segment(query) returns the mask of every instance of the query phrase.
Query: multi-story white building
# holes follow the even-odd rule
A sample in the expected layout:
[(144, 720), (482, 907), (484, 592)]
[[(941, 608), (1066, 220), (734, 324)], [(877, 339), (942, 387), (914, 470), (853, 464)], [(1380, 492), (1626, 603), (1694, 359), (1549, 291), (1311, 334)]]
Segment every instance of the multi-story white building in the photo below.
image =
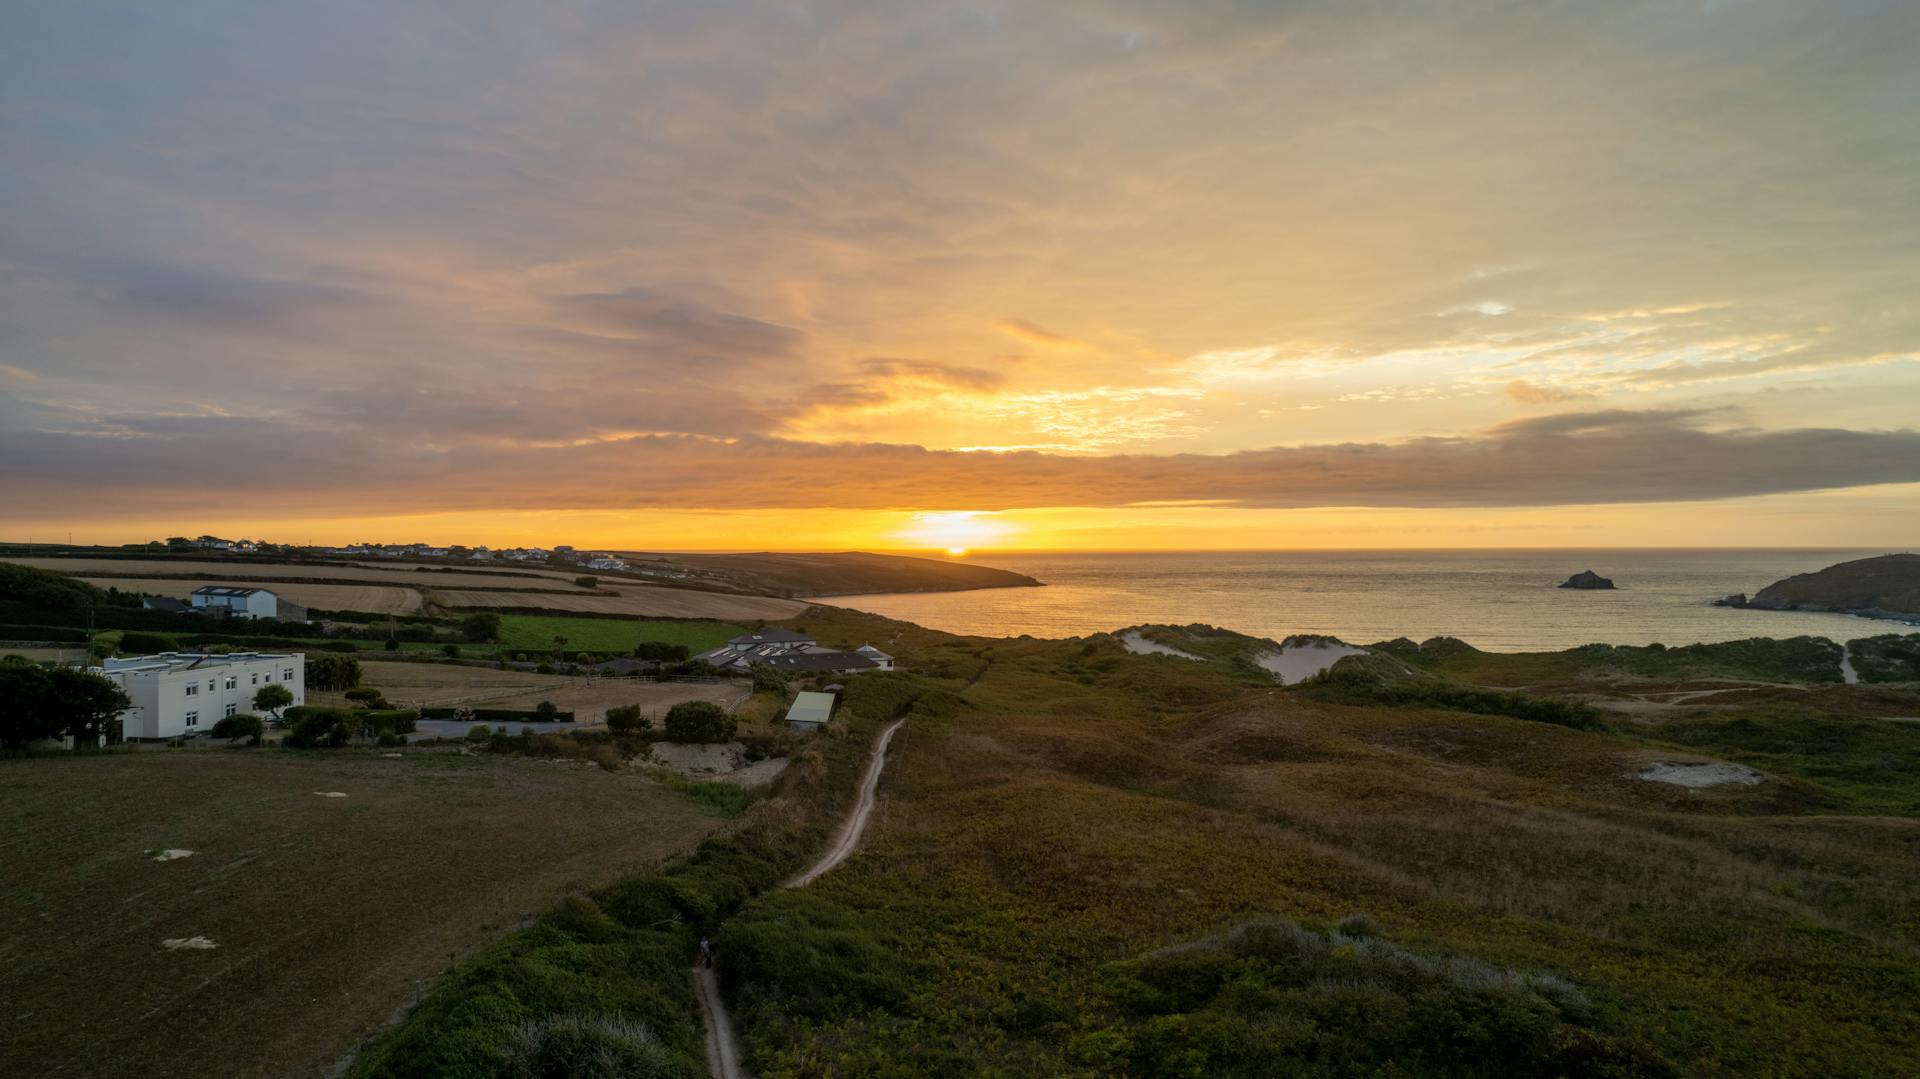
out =
[(220, 655), (166, 652), (144, 657), (108, 658), (96, 672), (120, 686), (133, 703), (122, 715), (123, 737), (129, 741), (162, 740), (208, 732), (223, 716), (255, 711), (251, 702), (262, 687), (280, 684), (292, 693), (294, 705), (304, 704), (304, 654), (235, 653)]

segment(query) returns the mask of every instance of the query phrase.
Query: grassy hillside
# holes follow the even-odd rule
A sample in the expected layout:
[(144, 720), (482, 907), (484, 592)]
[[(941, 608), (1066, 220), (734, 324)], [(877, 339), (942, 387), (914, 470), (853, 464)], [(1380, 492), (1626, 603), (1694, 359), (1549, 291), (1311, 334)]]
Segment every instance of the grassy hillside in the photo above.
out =
[[(1087, 1075), (1442, 1074), (1911, 1074), (1920, 1064), (1920, 1033), (1908, 1020), (1920, 969), (1920, 726), (1836, 715), (1791, 701), (1691, 712), (1670, 727), (1615, 719), (1603, 731), (1412, 703), (1340, 703), (1312, 685), (1294, 691), (1253, 684), (1224, 663), (1128, 655), (1101, 641), (978, 641), (980, 674), (949, 714), (914, 717), (901, 735), (866, 850), (806, 892), (757, 899), (721, 931), (722, 970), (761, 1076), (971, 1073)], [(1765, 783), (1695, 791), (1635, 778), (1650, 761), (1703, 757), (1763, 768)], [(918, 641), (909, 633), (889, 649), (912, 664)], [(1753, 647), (1708, 663), (1752, 663)]]
[(716, 577), (744, 590), (791, 596), (825, 596), (870, 593), (939, 591), (1028, 586), (1040, 583), (1025, 575), (966, 562), (860, 552), (835, 553), (765, 553), (706, 555), (685, 554), (663, 555), (642, 554), (631, 556)]
[(1853, 611), (1895, 617), (1920, 618), (1920, 554), (1902, 553), (1845, 562), (1811, 573), (1797, 575), (1764, 587), (1747, 605), (1760, 608)]

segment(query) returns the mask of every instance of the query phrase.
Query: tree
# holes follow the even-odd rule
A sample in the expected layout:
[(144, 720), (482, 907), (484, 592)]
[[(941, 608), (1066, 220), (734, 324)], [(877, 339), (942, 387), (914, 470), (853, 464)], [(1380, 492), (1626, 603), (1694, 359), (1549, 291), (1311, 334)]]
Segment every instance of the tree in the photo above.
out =
[(52, 694), (53, 714), (63, 733), (72, 738), (76, 749), (96, 748), (104, 737), (108, 743), (117, 744), (123, 736), (119, 716), (131, 707), (131, 701), (118, 685), (104, 677), (80, 668), (60, 667), (49, 671)]
[(9, 749), (19, 749), (32, 742), (58, 736), (60, 732), (51, 701), (52, 685), (47, 668), (16, 654), (0, 658), (0, 744)]
[(556, 722), (559, 714), (559, 709), (552, 701), (544, 700), (535, 706), (534, 713), (536, 719), (542, 722)]
[(787, 680), (785, 674), (764, 663), (758, 663), (751, 666), (751, 688), (753, 692), (775, 692), (784, 694), (787, 687)]
[(390, 636), (384, 643), (383, 648), (387, 651), (396, 651), (400, 649), (400, 642), (395, 638)]
[(606, 713), (607, 727), (616, 734), (631, 734), (643, 728), (644, 721), (638, 704), (609, 708)]
[(555, 658), (559, 658), (563, 654), (569, 638), (563, 635), (557, 634), (553, 636)]
[(362, 673), (360, 663), (352, 657), (338, 654), (309, 655), (306, 670), (307, 685), (311, 688), (324, 691), (342, 691), (356, 688), (361, 681)]
[(461, 648), (459, 644), (455, 643), (446, 643), (441, 646), (441, 651), (447, 658), (456, 659), (460, 657), (461, 653)]
[(268, 712), (276, 721), (280, 719), (281, 710), (293, 704), (295, 699), (291, 691), (281, 684), (269, 684), (260, 688), (253, 697), (252, 705), (255, 709)]
[(673, 705), (665, 719), (666, 740), (677, 743), (715, 743), (731, 741), (737, 728), (735, 719), (714, 703), (707, 701), (688, 701)]
[(497, 639), (501, 626), (501, 616), (485, 611), (464, 616), (458, 624), (460, 633), (468, 641), (478, 643), (489, 642)]
[(689, 658), (690, 650), (685, 644), (672, 644), (656, 641), (646, 641), (637, 645), (633, 651), (634, 658), (645, 661), (662, 662), (684, 662)]
[[(260, 746), (264, 730), (264, 723), (259, 716), (247, 713), (238, 713), (223, 718), (216, 722), (211, 730), (212, 737), (227, 739), (230, 743), (246, 737), (250, 746)], [(275, 686), (266, 688), (281, 688)]]

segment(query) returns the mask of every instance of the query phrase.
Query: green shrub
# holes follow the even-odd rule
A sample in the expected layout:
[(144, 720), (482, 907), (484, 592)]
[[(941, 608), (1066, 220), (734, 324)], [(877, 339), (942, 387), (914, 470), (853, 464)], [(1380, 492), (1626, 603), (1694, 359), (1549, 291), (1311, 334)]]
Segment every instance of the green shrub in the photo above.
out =
[(637, 704), (609, 708), (606, 713), (606, 722), (609, 729), (617, 734), (629, 734), (641, 729), (642, 717), (641, 707)]
[(459, 658), (461, 655), (461, 646), (456, 643), (446, 643), (441, 646), (442, 653), (448, 658)]
[(175, 638), (164, 634), (139, 631), (127, 631), (122, 636), (119, 650), (131, 654), (152, 654), (162, 652), (175, 651), (179, 646)]
[(487, 724), (476, 724), (469, 729), (465, 736), (467, 742), (478, 743), (487, 742), (492, 736), (493, 732)]
[(324, 748), (344, 746), (361, 732), (363, 722), (362, 713), (350, 710), (318, 707), (289, 709), (286, 715), (290, 726), (284, 744), (292, 748)]
[(86, 643), (90, 639), (88, 633), (83, 629), (64, 627), (54, 627), (8, 624), (0, 624), (0, 639), (9, 640), (60, 643)]
[(505, 1054), (506, 1060), (502, 1075), (511, 1079), (604, 1079), (671, 1074), (678, 1064), (676, 1056), (646, 1024), (615, 1016), (566, 1014), (522, 1022), (513, 1029)]
[(386, 709), (391, 707), (380, 690), (369, 687), (349, 689), (344, 695), (346, 699), (362, 707), (372, 709)]
[(541, 722), (557, 722), (561, 711), (550, 701), (544, 700), (537, 705), (533, 711), (534, 718)]
[(260, 745), (264, 731), (264, 723), (260, 716), (246, 713), (238, 713), (223, 718), (216, 722), (210, 731), (213, 737), (226, 739), (230, 742), (244, 738), (248, 739), (247, 745), (255, 746)]
[(708, 701), (686, 701), (672, 706), (665, 718), (665, 735), (669, 742), (698, 744), (727, 742), (733, 738), (736, 728), (736, 721), (716, 704)]

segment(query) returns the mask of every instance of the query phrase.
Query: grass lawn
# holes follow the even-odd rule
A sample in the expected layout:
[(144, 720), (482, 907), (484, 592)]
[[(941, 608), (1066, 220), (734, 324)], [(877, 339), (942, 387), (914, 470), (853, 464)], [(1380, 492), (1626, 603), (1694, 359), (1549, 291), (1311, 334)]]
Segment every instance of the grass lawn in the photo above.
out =
[(500, 640), (502, 648), (547, 651), (553, 650), (556, 634), (567, 638), (567, 651), (626, 652), (643, 642), (660, 642), (685, 645), (694, 653), (708, 650), (746, 632), (745, 627), (729, 623), (702, 621), (633, 620), (509, 614), (501, 618)]
[[(128, 754), (0, 760), (0, 864), (0, 998), (8, 1002), (8, 1034), (0, 1040), (0, 1075), (185, 1076), (319, 1076), (411, 1002), (446, 965), (577, 888), (596, 885), (690, 848), (720, 822), (701, 807), (641, 776), (518, 758), (411, 749), (397, 759), (373, 750), (142, 750)], [(213, 947), (168, 949), (163, 942), (205, 938)], [(151, 851), (191, 849), (191, 857), (156, 862)]]

